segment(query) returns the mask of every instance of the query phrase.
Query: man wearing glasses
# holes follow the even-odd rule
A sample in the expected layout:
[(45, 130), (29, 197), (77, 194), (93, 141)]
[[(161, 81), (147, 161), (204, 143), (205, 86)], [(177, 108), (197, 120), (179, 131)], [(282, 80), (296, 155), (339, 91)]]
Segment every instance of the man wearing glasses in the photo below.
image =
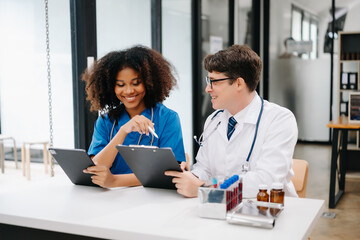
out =
[(206, 78), (207, 86), (204, 90), (210, 95), (212, 106), (215, 110), (206, 120), (203, 133), (197, 141), (200, 147), (196, 157), (197, 161), (190, 172), (188, 166), (182, 165), (183, 172), (166, 171), (166, 175), (172, 176), (179, 193), (187, 197), (196, 197), (198, 193), (198, 187), (215, 178), (229, 177), (233, 175), (241, 175), (243, 179), (243, 197), (247, 198), (256, 196), (259, 184), (265, 184), (269, 186), (275, 182), (283, 183), (285, 194), (289, 196), (297, 196), (295, 189), (290, 179), (294, 175), (292, 169), (292, 159), (298, 133), (296, 121), (294, 115), (287, 109), (262, 99), (255, 90), (259, 82), (262, 65), (261, 58), (247, 46), (234, 45), (226, 49), (204, 57), (204, 68), (209, 72)]

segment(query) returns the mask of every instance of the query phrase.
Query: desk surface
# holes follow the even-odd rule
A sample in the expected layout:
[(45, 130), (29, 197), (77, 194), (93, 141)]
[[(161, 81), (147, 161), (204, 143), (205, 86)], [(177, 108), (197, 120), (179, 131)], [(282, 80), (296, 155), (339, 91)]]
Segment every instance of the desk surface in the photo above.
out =
[(324, 204), (323, 200), (293, 198), (285, 198), (285, 209), (277, 220), (275, 227), (271, 229), (263, 229), (229, 224), (224, 220), (205, 219), (197, 216), (198, 198), (189, 199), (182, 197), (174, 190), (167, 190), (138, 187), (126, 188), (119, 188), (108, 190), (94, 187), (78, 186), (73, 185), (65, 176), (58, 176), (43, 182), (20, 189), (14, 189), (5, 193), (0, 193), (0, 223), (87, 236), (115, 239), (220, 239), (270, 239), (307, 239), (323, 211)]
[(345, 129), (360, 129), (360, 123), (349, 123), (348, 117), (342, 116), (341, 115), (338, 119), (331, 121), (327, 124), (327, 128)]

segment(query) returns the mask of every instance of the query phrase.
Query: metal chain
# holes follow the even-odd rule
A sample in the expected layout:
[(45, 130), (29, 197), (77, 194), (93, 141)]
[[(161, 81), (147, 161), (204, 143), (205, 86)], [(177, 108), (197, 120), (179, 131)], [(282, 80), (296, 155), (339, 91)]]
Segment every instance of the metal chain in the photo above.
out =
[[(49, 117), (49, 121), (50, 141), (50, 147), (54, 146), (53, 145), (53, 130), (52, 111), (52, 97), (51, 80), (50, 61), (50, 52), (49, 33), (49, 29), (48, 10), (48, 0), (44, 0), (45, 4), (45, 11), (46, 31), (46, 43), (47, 63), (47, 70), (48, 90), (48, 99)], [(55, 176), (54, 175), (54, 160), (50, 153), (51, 169), (51, 177)]]

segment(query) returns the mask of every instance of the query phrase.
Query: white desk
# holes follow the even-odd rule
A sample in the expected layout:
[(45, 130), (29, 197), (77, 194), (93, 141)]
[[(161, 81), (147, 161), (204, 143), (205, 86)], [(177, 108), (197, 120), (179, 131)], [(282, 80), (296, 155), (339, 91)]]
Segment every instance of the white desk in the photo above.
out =
[(273, 229), (263, 229), (229, 224), (223, 220), (204, 219), (197, 216), (198, 199), (188, 199), (178, 195), (176, 191), (138, 187), (107, 190), (93, 187), (75, 186), (64, 176), (58, 176), (41, 183), (35, 184), (30, 187), (19, 189), (0, 194), (0, 223), (65, 233), (111, 239), (213, 239), (217, 240), (226, 239), (264, 239), (268, 240), (293, 239), (307, 239), (323, 211), (324, 200), (285, 198), (285, 208)]

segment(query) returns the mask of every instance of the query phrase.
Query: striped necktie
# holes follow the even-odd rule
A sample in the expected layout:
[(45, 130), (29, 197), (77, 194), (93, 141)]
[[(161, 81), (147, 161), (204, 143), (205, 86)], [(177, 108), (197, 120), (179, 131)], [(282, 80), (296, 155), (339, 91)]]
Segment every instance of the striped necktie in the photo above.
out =
[(235, 117), (230, 117), (229, 120), (228, 126), (228, 130), (227, 137), (229, 141), (232, 135), (235, 130), (235, 126), (237, 122), (234, 118)]

